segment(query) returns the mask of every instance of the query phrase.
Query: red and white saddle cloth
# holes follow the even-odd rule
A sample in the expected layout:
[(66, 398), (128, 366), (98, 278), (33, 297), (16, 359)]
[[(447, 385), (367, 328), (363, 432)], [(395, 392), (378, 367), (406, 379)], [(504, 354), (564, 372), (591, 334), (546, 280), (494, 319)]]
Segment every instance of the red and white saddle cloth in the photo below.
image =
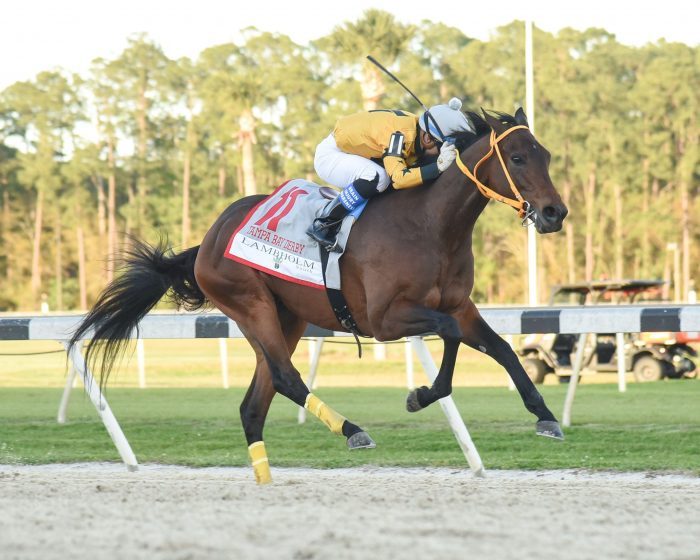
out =
[(302, 179), (294, 179), (283, 184), (251, 210), (231, 237), (226, 252), (226, 257), (282, 279), (314, 288), (324, 289), (318, 244), (307, 235), (306, 231), (321, 210), (329, 201), (320, 194), (318, 185)]

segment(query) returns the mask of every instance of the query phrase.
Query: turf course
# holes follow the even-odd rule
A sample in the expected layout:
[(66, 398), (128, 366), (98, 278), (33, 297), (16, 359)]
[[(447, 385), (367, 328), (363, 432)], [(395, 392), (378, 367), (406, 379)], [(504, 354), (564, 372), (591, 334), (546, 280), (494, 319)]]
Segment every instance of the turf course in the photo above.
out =
[[(548, 469), (571, 468), (659, 471), (680, 471), (700, 475), (700, 381), (691, 380), (629, 385), (624, 395), (612, 384), (581, 385), (573, 411), (573, 427), (565, 430), (567, 440), (561, 443), (534, 436), (534, 417), (526, 412), (517, 394), (498, 387), (455, 388), (454, 397), (487, 469)], [(345, 448), (344, 439), (331, 434), (313, 417), (300, 427), (296, 421), (296, 408), (284, 398), (276, 397), (266, 425), (265, 440), (272, 465), (328, 468), (358, 465), (441, 466), (468, 468), (438, 404), (413, 415), (404, 411), (405, 388), (320, 388), (316, 393), (337, 410), (366, 429), (378, 443), (375, 450), (349, 453)], [(198, 466), (239, 466), (247, 464), (246, 447), (237, 411), (245, 389), (238, 387), (227, 390), (214, 388), (110, 389), (106, 395), (139, 461)], [(38, 463), (94, 461), (119, 461), (118, 454), (90, 403), (79, 388), (74, 391), (69, 410), (69, 423), (61, 427), (55, 420), (61, 390), (57, 388), (26, 387), (0, 388), (0, 463)], [(560, 416), (567, 386), (549, 385), (540, 389), (555, 414)]]

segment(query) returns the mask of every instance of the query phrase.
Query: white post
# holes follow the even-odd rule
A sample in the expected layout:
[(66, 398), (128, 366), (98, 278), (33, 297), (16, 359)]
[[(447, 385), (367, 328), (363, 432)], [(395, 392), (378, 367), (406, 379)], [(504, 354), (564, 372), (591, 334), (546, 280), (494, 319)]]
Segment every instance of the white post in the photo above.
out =
[(571, 375), (564, 406), (562, 422), (563, 426), (567, 427), (571, 427), (571, 412), (576, 389), (583, 360), (585, 346), (588, 335), (589, 334), (583, 333), (579, 336), (577, 350), (574, 362), (573, 370)]
[(626, 374), (625, 351), (625, 346), (624, 333), (616, 333), (617, 367), (618, 365), (618, 386), (619, 392), (626, 392)]
[(227, 342), (227, 338), (219, 338), (218, 340), (221, 368), (223, 389), (229, 389), (229, 380), (228, 363)]
[[(109, 435), (113, 441), (123, 461), (126, 465), (129, 471), (134, 471), (138, 470), (138, 463), (129, 443), (111, 410), (106, 400), (102, 395), (99, 387), (86, 365), (82, 355), (78, 352), (78, 348), (74, 346), (69, 352), (69, 357), (80, 375), (86, 390), (90, 398), (105, 426)], [(68, 352), (69, 345), (67, 341), (62, 341)]]
[[(317, 371), (321, 353), (325, 339), (324, 337), (318, 337), (313, 339), (309, 340), (309, 349), (310, 369), (306, 384), (310, 391), (316, 387), (316, 381)], [(305, 422), (306, 416), (306, 409), (303, 407), (299, 407), (298, 414), (298, 423), (301, 424)]]
[(413, 355), (411, 341), (407, 338), (404, 345), (406, 366), (407, 387), (409, 391), (415, 388), (414, 372), (413, 361)]
[[(57, 417), (57, 423), (61, 424), (65, 424), (67, 419), (67, 409), (71, 392), (77, 376), (77, 370), (75, 364), (71, 362), (70, 370), (66, 382), (59, 406)], [(82, 339), (76, 343), (76, 350), (82, 354), (83, 343)]]
[(136, 342), (137, 366), (138, 370), (139, 386), (141, 389), (146, 388), (145, 367), (145, 354), (144, 343), (142, 338), (138, 338)]
[(310, 371), (307, 386), (311, 391), (318, 387), (318, 382), (317, 371), (321, 353), (325, 340), (323, 337), (317, 337), (309, 341), (309, 365)]
[[(470, 435), (462, 418), (451, 396), (448, 396), (438, 401), (461, 448), (474, 475), (479, 476), (484, 476), (484, 467), (477, 450), (471, 439)], [(421, 362), (427, 376), (432, 383), (438, 374), (438, 370), (424, 342), (421, 337), (410, 337), (413, 349)]]

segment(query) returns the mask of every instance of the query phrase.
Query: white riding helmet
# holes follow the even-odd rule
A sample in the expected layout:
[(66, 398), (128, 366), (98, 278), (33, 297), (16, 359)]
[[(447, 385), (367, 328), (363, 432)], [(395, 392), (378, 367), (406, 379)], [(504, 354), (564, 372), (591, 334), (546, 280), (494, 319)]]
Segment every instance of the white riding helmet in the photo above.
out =
[(474, 132), (465, 114), (461, 112), (462, 103), (459, 98), (454, 97), (446, 104), (434, 105), (419, 118), (419, 125), (422, 130), (429, 133), (433, 138), (440, 142), (444, 142), (456, 133), (460, 131), (469, 131)]

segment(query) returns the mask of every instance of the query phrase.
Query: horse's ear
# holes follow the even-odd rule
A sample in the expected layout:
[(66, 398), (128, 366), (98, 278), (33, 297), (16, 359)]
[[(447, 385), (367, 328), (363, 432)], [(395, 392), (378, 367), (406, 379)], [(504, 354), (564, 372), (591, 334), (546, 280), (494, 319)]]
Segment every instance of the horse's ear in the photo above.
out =
[(527, 117), (522, 107), (521, 107), (516, 110), (516, 111), (514, 116), (516, 124), (524, 126), (529, 127), (528, 120), (527, 122)]
[(508, 127), (497, 118), (488, 113), (487, 111), (481, 108), (484, 119), (491, 128), (498, 135), (504, 132)]

